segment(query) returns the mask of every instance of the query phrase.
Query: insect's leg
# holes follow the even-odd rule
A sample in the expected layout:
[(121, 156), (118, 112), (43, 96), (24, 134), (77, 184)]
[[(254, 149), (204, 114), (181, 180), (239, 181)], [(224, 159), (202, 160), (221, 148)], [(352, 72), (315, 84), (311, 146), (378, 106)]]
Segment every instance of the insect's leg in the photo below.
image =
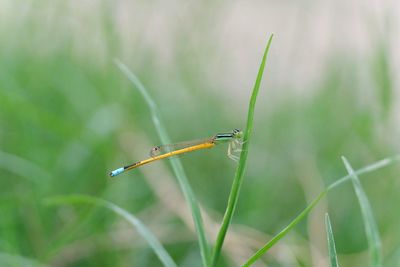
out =
[(240, 161), (239, 160), (239, 157), (232, 155), (230, 155), (229, 158), (236, 162)]
[(228, 157), (236, 162), (238, 161), (239, 157), (236, 156), (232, 154), (232, 145), (233, 147), (232, 143), (229, 143), (228, 146), (228, 151), (227, 153)]
[(227, 153), (228, 157), (231, 157), (232, 153), (231, 152), (231, 142), (229, 142), (228, 147)]
[(240, 152), (243, 150), (241, 149), (242, 143), (239, 141), (241, 140), (236, 140), (232, 141), (232, 144), (233, 152)]
[(243, 141), (242, 137), (241, 139), (236, 139), (235, 142), (236, 142), (241, 146), (248, 141), (246, 140), (247, 141)]

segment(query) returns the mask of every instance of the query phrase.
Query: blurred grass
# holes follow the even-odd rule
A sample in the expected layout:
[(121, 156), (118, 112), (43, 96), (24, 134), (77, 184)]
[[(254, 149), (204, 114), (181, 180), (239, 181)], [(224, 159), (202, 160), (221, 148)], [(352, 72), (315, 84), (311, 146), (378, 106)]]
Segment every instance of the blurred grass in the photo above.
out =
[(326, 213), (325, 220), (325, 222), (327, 237), (328, 250), (330, 262), (330, 266), (333, 267), (339, 267), (336, 250), (335, 246), (334, 237), (331, 224), (328, 213)]
[(148, 243), (164, 266), (173, 267), (177, 266), (171, 257), (159, 241), (147, 227), (136, 217), (127, 211), (116, 205), (110, 202), (97, 198), (84, 195), (69, 195), (67, 196), (58, 196), (50, 198), (45, 200), (47, 205), (61, 205), (84, 204), (90, 204), (94, 205), (108, 209), (123, 218), (131, 224), (140, 234)]
[(380, 236), (370, 204), (367, 196), (364, 190), (358, 177), (354, 172), (353, 168), (345, 157), (341, 157), (348, 172), (351, 176), (354, 189), (358, 199), (359, 204), (361, 209), (366, 237), (368, 242), (369, 249), (371, 257), (370, 266), (377, 267), (382, 266), (381, 252), (381, 243)]
[[(194, 194), (179, 158), (170, 158), (171, 165), (179, 184), (192, 215), (193, 221), (195, 226), (199, 244), (201, 256), (202, 256), (203, 266), (209, 266), (211, 258), (210, 257), (210, 248), (205, 234), (204, 227), (199, 205)], [(116, 64), (123, 73), (132, 83), (142, 95), (149, 108), (154, 126), (159, 136), (160, 142), (164, 144), (171, 144), (172, 142), (169, 137), (156, 104), (143, 85), (140, 81), (123, 63), (116, 59)]]
[[(127, 63), (150, 90), (160, 108), (173, 141), (187, 140), (242, 126), (237, 124), (245, 119), (235, 112), (246, 105), (232, 88), (222, 88), (223, 83), (206, 77), (211, 67), (209, 59), (217, 54), (212, 35), (204, 35), (204, 39), (186, 41), (191, 33), (190, 23), (182, 35), (176, 30), (177, 49), (171, 53), (173, 65), (164, 65), (152, 44), (142, 39), (146, 30), (140, 31), (133, 26), (129, 34), (119, 31), (112, 13), (115, 6), (109, 2), (89, 12), (73, 10), (67, 3), (31, 2), (31, 7), (9, 1), (1, 11), (0, 41), (0, 151), (22, 160), (14, 164), (0, 164), (0, 251), (53, 266), (159, 266), (159, 261), (145, 245), (122, 231), (128, 227), (115, 216), (90, 207), (63, 207), (51, 209), (40, 204), (45, 197), (61, 194), (87, 194), (105, 199), (129, 209), (152, 228), (161, 230), (156, 233), (179, 266), (199, 265), (200, 257), (197, 241), (190, 232), (169, 242), (173, 234), (185, 228), (181, 221), (165, 215), (141, 171), (109, 182), (106, 175), (114, 166), (138, 160), (122, 149), (127, 142), (136, 144), (135, 155), (147, 156), (147, 147), (141, 148), (140, 144), (157, 145), (157, 139), (145, 105), (137, 92), (132, 90), (112, 61), (115, 56)], [(305, 190), (299, 180), (304, 176), (329, 184), (344, 173), (339, 155), (347, 155), (356, 167), (399, 152), (395, 129), (393, 92), (395, 81), (391, 74), (391, 51), (387, 45), (372, 48), (376, 59), (362, 62), (368, 69), (368, 88), (360, 73), (364, 70), (351, 55), (332, 50), (332, 60), (321, 67), (323, 75), (307, 87), (307, 93), (295, 95), (292, 88), (267, 85), (275, 92), (259, 99), (260, 111), (255, 119), (257, 129), (254, 133), (249, 156), (246, 180), (233, 224), (243, 224), (269, 234), (276, 233), (306, 206)], [(224, 210), (235, 166), (226, 156), (224, 147), (181, 157), (196, 197), (219, 219)], [(388, 203), (400, 203), (398, 165), (364, 176), (363, 185), (369, 197), (382, 240), (384, 266), (393, 266), (399, 259), (400, 232), (398, 228), (400, 213)], [(345, 185), (329, 194), (328, 198), (331, 219), (335, 226), (335, 241), (342, 266), (364, 266), (368, 259), (364, 252), (367, 246), (357, 201), (350, 185)], [(302, 265), (311, 266), (311, 242), (304, 222), (284, 242), (291, 247), (302, 243)], [(233, 255), (226, 251), (220, 266), (236, 266), (232, 262)], [(278, 258), (266, 257), (265, 262), (285, 266)], [(253, 74), (258, 61), (243, 67)], [(48, 174), (50, 179), (32, 169), (28, 166), (36, 166)], [(156, 169), (164, 164), (160, 162), (146, 168)], [(276, 65), (270, 63), (270, 72), (277, 73)], [(250, 77), (245, 88), (246, 92), (254, 80)], [(387, 119), (383, 120), (378, 111), (383, 111)], [(364, 97), (375, 93), (381, 97)], [(292, 79), (281, 74), (281, 79)], [(30, 174), (32, 179), (20, 176)]]
[(371, 252), (371, 262), (372, 266), (380, 265), (380, 240), (378, 232), (376, 228), (369, 203), (359, 183), (354, 183), (354, 179), (358, 179), (357, 175), (365, 174), (391, 165), (398, 162), (400, 159), (400, 155), (395, 155), (395, 156), (387, 158), (381, 160), (354, 171), (344, 157), (342, 157), (349, 174), (340, 178), (335, 182), (331, 184), (322, 191), (292, 220), (280, 231), (277, 234), (250, 257), (246, 261), (242, 266), (249, 266), (253, 264), (274, 246), (299, 224), (314, 208), (328, 192), (343, 185), (343, 184), (351, 179), (355, 188), (357, 196), (360, 204), (367, 237)]

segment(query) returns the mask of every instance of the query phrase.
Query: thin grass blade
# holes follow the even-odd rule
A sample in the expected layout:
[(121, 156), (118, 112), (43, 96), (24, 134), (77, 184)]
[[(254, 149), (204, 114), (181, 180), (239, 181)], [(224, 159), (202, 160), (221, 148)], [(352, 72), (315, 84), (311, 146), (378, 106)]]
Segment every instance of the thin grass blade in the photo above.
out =
[(328, 213), (326, 213), (325, 218), (325, 222), (327, 237), (328, 249), (330, 262), (330, 266), (333, 267), (339, 267), (336, 250), (333, 233), (331, 224), (330, 219)]
[(373, 215), (372, 209), (369, 202), (366, 194), (357, 175), (355, 173), (352, 167), (346, 158), (342, 156), (342, 159), (347, 170), (352, 179), (353, 186), (357, 196), (360, 206), (364, 224), (365, 230), (370, 252), (371, 260), (371, 266), (376, 267), (382, 266), (381, 248), (381, 244), (380, 237), (377, 225)]
[(44, 184), (51, 180), (50, 175), (44, 170), (38, 166), (31, 162), (27, 160), (16, 155), (0, 151), (0, 168), (16, 174), (36, 184)]
[[(204, 227), (199, 206), (192, 189), (189, 183), (182, 164), (178, 157), (170, 158), (173, 171), (178, 181), (187, 203), (191, 212), (198, 238), (199, 245), (203, 263), (204, 266), (209, 266), (210, 262), (210, 248), (205, 234)], [(168, 144), (172, 143), (168, 135), (164, 124), (162, 123), (161, 114), (158, 109), (156, 104), (140, 80), (129, 70), (127, 66), (118, 60), (114, 61), (119, 68), (140, 92), (148, 105), (150, 110), (152, 119), (160, 140), (162, 144)]]
[(165, 249), (160, 242), (148, 228), (136, 217), (132, 214), (116, 205), (113, 203), (97, 198), (89, 196), (83, 195), (69, 195), (67, 196), (60, 196), (49, 198), (46, 200), (45, 204), (50, 205), (75, 204), (90, 204), (106, 208), (121, 216), (133, 226), (138, 232), (148, 243), (165, 267), (175, 267), (177, 266), (171, 257)]
[[(346, 176), (342, 177), (335, 182), (330, 185), (315, 198), (298, 216), (261, 248), (246, 261), (242, 266), (249, 266), (255, 262), (272, 247), (276, 243), (281, 239), (303, 219), (329, 191), (348, 181), (352, 176), (347, 174)], [(354, 174), (359, 175), (369, 173), (380, 169), (398, 162), (400, 159), (400, 155), (394, 155), (396, 156), (386, 158), (379, 161), (366, 166), (354, 172)]]
[[(366, 166), (360, 169), (355, 172), (356, 175), (360, 175), (368, 173), (382, 168), (390, 165), (397, 162), (398, 161), (400, 161), (400, 155), (394, 155), (396, 156), (386, 158)], [(351, 179), (352, 175), (349, 174), (339, 179), (335, 182), (328, 186), (328, 190), (330, 190), (335, 188)]]
[(244, 132), (243, 145), (238, 165), (235, 176), (229, 196), (227, 208), (224, 215), (221, 227), (218, 233), (213, 253), (212, 259), (211, 266), (216, 266), (219, 258), (224, 241), (227, 231), (232, 219), (234, 211), (236, 207), (242, 182), (248, 153), (249, 141), (252, 132), (253, 126), (253, 120), (256, 101), (262, 79), (267, 57), (270, 46), (272, 41), (273, 33), (269, 39), (267, 45), (265, 49), (251, 97), (249, 106), (246, 130)]
[(252, 256), (241, 266), (245, 266), (244, 267), (250, 266), (253, 264), (265, 253), (275, 244), (281, 239), (301, 221), (315, 206), (320, 200), (323, 196), (324, 197), (327, 192), (328, 191), (323, 191), (293, 220), (282, 230), (276, 235), (267, 243)]

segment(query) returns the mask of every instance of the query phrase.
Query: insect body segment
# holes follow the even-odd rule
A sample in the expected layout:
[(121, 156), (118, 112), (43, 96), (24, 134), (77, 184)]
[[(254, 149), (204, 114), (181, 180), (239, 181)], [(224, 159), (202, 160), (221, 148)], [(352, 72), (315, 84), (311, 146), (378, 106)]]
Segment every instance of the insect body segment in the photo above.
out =
[(200, 144), (211, 143), (213, 143), (214, 139), (214, 137), (209, 138), (200, 140), (186, 141), (178, 143), (161, 145), (153, 147), (150, 151), (150, 157), (155, 157), (159, 155), (178, 150), (186, 148)]
[(225, 143), (229, 142), (228, 151), (228, 156), (235, 161), (239, 160), (237, 156), (232, 155), (232, 152), (237, 152), (241, 150), (237, 148), (242, 144), (241, 139), (243, 135), (242, 131), (238, 129), (234, 129), (232, 132), (224, 133), (220, 133), (215, 135), (210, 138), (202, 140), (190, 141), (179, 143), (162, 145), (153, 147), (150, 151), (150, 158), (140, 161), (124, 167), (119, 168), (111, 172), (109, 176), (113, 177), (127, 171), (152, 162), (162, 159), (202, 149), (211, 148), (218, 144)]

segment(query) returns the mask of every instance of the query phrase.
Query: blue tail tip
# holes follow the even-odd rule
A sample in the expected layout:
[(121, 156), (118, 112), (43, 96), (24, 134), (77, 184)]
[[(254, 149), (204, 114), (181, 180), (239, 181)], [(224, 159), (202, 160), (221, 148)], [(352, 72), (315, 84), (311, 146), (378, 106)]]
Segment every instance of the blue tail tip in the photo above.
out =
[(112, 177), (114, 177), (118, 175), (124, 171), (124, 168), (122, 167), (120, 168), (119, 168), (109, 173), (111, 174), (108, 174)]

